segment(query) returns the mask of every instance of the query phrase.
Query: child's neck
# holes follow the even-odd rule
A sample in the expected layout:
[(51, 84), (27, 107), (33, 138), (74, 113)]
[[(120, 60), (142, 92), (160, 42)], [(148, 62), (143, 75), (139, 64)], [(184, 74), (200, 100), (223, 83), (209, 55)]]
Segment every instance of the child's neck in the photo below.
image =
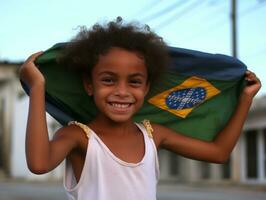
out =
[(105, 133), (110, 134), (111, 132), (113, 136), (121, 136), (129, 134), (136, 131), (137, 128), (133, 120), (131, 119), (128, 120), (124, 122), (116, 122), (109, 119), (104, 118), (106, 117), (97, 116), (94, 120), (89, 123), (89, 127), (91, 128), (98, 134), (104, 135)]

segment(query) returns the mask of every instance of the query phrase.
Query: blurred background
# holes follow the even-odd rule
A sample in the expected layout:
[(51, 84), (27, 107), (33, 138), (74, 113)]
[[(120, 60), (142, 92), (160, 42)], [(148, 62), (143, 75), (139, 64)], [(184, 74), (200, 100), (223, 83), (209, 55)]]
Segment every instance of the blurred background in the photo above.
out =
[[(15, 183), (35, 183), (28, 188), (32, 189), (36, 182), (43, 184), (48, 182), (56, 184), (61, 183), (64, 170), (63, 164), (49, 174), (39, 176), (31, 174), (26, 167), (24, 148), (25, 132), (28, 104), (28, 98), (22, 90), (18, 76), (18, 68), (28, 56), (35, 52), (48, 49), (56, 43), (69, 41), (78, 32), (80, 25), (90, 27), (97, 22), (107, 22), (120, 16), (127, 22), (134, 21), (149, 25), (151, 29), (164, 38), (168, 45), (178, 47), (197, 50), (212, 53), (219, 53), (237, 57), (247, 65), (250, 70), (255, 72), (261, 80), (262, 87), (253, 104), (244, 128), (243, 133), (227, 164), (221, 165), (212, 164), (186, 159), (164, 151), (160, 152), (161, 174), (159, 194), (161, 199), (176, 199), (176, 195), (164, 197), (165, 191), (175, 192), (178, 188), (189, 185), (198, 186), (207, 185), (207, 188), (214, 185), (219, 187), (231, 185), (244, 187), (241, 194), (249, 188), (261, 188), (262, 195), (265, 200), (266, 186), (266, 86), (265, 60), (266, 52), (266, 0), (136, 0), (132, 1), (124, 0), (99, 0), (95, 1), (89, 0), (48, 0), (44, 1), (28, 0), (0, 0), (0, 116), (0, 189), (0, 198), (13, 199)], [(48, 114), (47, 118), (51, 134), (60, 127)], [(51, 199), (59, 199), (63, 196), (62, 188), (58, 186)], [(61, 196), (54, 198), (58, 190)], [(14, 188), (7, 190), (11, 183)], [(247, 197), (245, 192), (240, 199)], [(19, 191), (25, 194), (26, 189)], [(203, 194), (202, 199), (208, 199)], [(195, 193), (198, 200), (200, 196)], [(215, 193), (212, 199), (216, 199)], [(53, 184), (51, 188), (56, 188)], [(53, 191), (50, 187), (49, 191)]]

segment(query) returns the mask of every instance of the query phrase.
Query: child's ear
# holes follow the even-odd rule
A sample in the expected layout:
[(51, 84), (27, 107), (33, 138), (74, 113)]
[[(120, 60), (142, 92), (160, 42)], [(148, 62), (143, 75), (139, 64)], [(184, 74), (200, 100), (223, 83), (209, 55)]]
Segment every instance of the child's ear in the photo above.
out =
[(85, 90), (89, 96), (92, 96), (93, 94), (93, 88), (91, 82), (92, 81), (90, 81), (85, 78), (83, 78), (83, 85)]

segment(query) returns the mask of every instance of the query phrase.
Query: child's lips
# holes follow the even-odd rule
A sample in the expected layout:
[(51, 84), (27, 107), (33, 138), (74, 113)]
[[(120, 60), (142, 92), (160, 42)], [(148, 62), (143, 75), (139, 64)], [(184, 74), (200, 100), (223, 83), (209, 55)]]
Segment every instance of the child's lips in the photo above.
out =
[(131, 105), (134, 103), (128, 102), (109, 102), (108, 104), (111, 106), (112, 110), (116, 111), (114, 112), (124, 113), (130, 111), (131, 107)]

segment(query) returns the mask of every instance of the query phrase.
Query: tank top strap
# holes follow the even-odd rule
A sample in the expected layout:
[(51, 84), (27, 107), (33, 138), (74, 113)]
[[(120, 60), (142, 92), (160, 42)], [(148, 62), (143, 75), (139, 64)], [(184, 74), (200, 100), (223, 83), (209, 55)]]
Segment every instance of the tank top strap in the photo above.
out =
[(149, 138), (153, 138), (153, 134), (151, 133), (153, 133), (153, 129), (149, 120), (145, 119), (142, 121), (142, 123), (144, 126), (147, 132)]
[(91, 129), (86, 125), (82, 123), (75, 121), (71, 121), (67, 124), (70, 125), (72, 125), (73, 124), (79, 127), (83, 130), (87, 137), (88, 138), (90, 138), (91, 133)]

